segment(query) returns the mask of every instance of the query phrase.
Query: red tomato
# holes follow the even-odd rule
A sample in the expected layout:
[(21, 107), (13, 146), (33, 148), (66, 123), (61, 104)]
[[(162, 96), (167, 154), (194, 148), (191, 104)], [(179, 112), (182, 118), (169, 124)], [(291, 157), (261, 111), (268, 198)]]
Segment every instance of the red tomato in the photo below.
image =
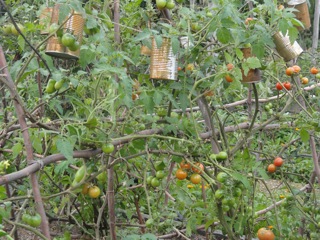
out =
[(281, 89), (282, 91), (283, 87), (278, 81), (276, 84), (276, 89), (280, 91)]
[(283, 86), (284, 84), (284, 86), (287, 90), (291, 90), (291, 83), (289, 82), (284, 82)]
[(273, 164), (277, 167), (281, 167), (284, 161), (281, 157), (277, 157), (274, 159), (274, 163)]

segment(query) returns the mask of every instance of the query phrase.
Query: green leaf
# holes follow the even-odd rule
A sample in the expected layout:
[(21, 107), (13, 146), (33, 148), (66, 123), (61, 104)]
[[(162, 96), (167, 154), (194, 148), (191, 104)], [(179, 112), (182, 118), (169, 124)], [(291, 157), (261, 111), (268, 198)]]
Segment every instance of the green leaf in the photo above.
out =
[(24, 52), (25, 46), (25, 42), (24, 38), (20, 35), (18, 37), (18, 44), (22, 52), (23, 50)]
[(156, 35), (155, 38), (156, 44), (158, 49), (159, 48), (160, 48), (162, 44), (163, 39), (162, 36), (158, 35)]
[(142, 40), (150, 38), (151, 33), (149, 29), (145, 28), (147, 29), (145, 29), (137, 35), (134, 39), (134, 41), (142, 41)]
[(224, 54), (225, 58), (227, 63), (232, 63), (233, 61), (233, 59), (230, 54), (225, 51)]
[(153, 113), (154, 109), (154, 103), (152, 97), (148, 95), (144, 92), (140, 95), (141, 100), (144, 105), (147, 112), (148, 113)]
[(301, 129), (300, 132), (300, 136), (302, 141), (306, 143), (309, 141), (310, 137), (309, 132), (305, 129)]
[(18, 142), (19, 143), (17, 143), (12, 147), (13, 155), (12, 157), (15, 159), (21, 152), (23, 148), (22, 144)]
[(235, 51), (237, 57), (241, 60), (243, 59), (243, 52), (238, 48), (236, 48)]
[(128, 235), (123, 238), (123, 240), (141, 240), (140, 235), (134, 234), (130, 235)]
[(64, 138), (59, 138), (56, 143), (57, 148), (59, 152), (65, 156), (67, 160), (73, 160), (73, 145), (68, 139)]
[(246, 63), (248, 67), (253, 69), (258, 68), (262, 67), (261, 66), (261, 64), (258, 58), (256, 57), (250, 57), (246, 59)]
[(226, 44), (232, 41), (232, 36), (229, 30), (229, 29), (222, 27), (217, 30), (217, 35), (218, 41), (219, 41), (224, 44)]
[(235, 172), (228, 172), (233, 178), (239, 181), (241, 181), (246, 188), (246, 189), (250, 189), (251, 188), (250, 183), (246, 177), (246, 176), (243, 175), (239, 173)]
[(86, 26), (88, 29), (92, 29), (96, 27), (97, 27), (97, 21), (93, 17), (89, 15), (86, 22)]
[(163, 96), (160, 91), (155, 91), (154, 95), (153, 96), (153, 101), (155, 104), (156, 105), (160, 105), (161, 101), (163, 97)]
[(179, 93), (179, 98), (181, 106), (181, 108), (184, 112), (189, 105), (189, 102), (188, 95), (185, 93), (181, 93), (180, 95)]
[(180, 40), (179, 42), (178, 38), (174, 37), (171, 39), (171, 44), (173, 53), (174, 55), (178, 53), (180, 48)]
[(147, 234), (143, 234), (141, 237), (141, 240), (157, 240), (158, 239), (155, 235), (150, 233), (145, 233)]

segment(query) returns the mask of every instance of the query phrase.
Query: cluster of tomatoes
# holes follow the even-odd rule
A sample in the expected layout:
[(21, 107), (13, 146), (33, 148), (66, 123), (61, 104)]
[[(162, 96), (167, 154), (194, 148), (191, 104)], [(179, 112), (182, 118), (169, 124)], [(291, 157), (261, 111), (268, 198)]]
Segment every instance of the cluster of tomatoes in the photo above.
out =
[[(300, 74), (301, 70), (300, 66), (296, 65), (294, 65), (294, 66), (286, 68), (285, 74), (288, 76), (292, 76), (295, 75)], [(282, 83), (279, 83), (281, 82), (276, 83), (276, 89), (279, 91), (284, 89), (285, 88), (287, 90), (291, 90), (292, 87), (290, 82), (286, 81)], [(310, 73), (317, 76), (315, 77), (319, 79), (320, 79), (320, 76), (319, 71), (316, 67), (312, 67), (310, 70)], [(306, 77), (302, 75), (300, 75), (300, 78), (301, 84), (305, 85), (309, 83), (309, 79)]]
[(198, 162), (192, 165), (188, 162), (184, 160), (180, 162), (179, 167), (176, 171), (175, 175), (177, 179), (181, 180), (188, 179), (194, 184), (199, 184), (201, 181), (201, 175), (200, 175), (204, 170), (204, 166), (202, 163)]
[(276, 157), (273, 162), (273, 163), (268, 165), (267, 170), (270, 173), (274, 173), (276, 171), (277, 167), (281, 167), (283, 165), (284, 161), (281, 157)]
[[(7, 24), (2, 27), (2, 31), (4, 34), (9, 35), (11, 34), (15, 36), (18, 36), (19, 34), (18, 30), (17, 30), (13, 24)], [(21, 32), (24, 33), (25, 29), (23, 25), (19, 23), (17, 25)]]
[(82, 193), (83, 195), (87, 195), (88, 194), (90, 198), (98, 198), (100, 196), (101, 192), (100, 188), (97, 186), (92, 184), (86, 183), (85, 183), (82, 188)]
[(156, 4), (157, 8), (161, 10), (166, 9), (170, 9), (170, 10), (174, 8), (175, 6), (175, 2), (172, 0), (156, 0)]
[(51, 34), (55, 33), (58, 38), (59, 42), (64, 46), (66, 47), (71, 51), (76, 51), (80, 48), (80, 44), (77, 40), (75, 36), (72, 34), (67, 32), (63, 33), (63, 31), (59, 26), (57, 23), (52, 23), (49, 28), (49, 33)]
[(239, 182), (235, 182), (227, 173), (223, 172), (219, 172), (216, 177), (217, 181), (219, 184), (219, 189), (216, 190), (214, 196), (215, 194), (215, 199), (222, 204), (222, 208), (224, 212), (226, 212), (237, 207), (237, 199), (242, 195), (243, 185), (243, 184)]
[(22, 221), (28, 225), (34, 227), (39, 227), (41, 223), (42, 220), (41, 216), (37, 213), (33, 215), (26, 213), (25, 212), (22, 216)]
[(45, 91), (46, 93), (51, 94), (55, 92), (55, 91), (59, 91), (63, 86), (64, 82), (64, 79), (62, 79), (59, 81), (57, 81), (53, 79), (49, 79), (49, 80), (46, 87)]
[(164, 172), (165, 164), (162, 163), (164, 162), (157, 162), (155, 165), (155, 169), (156, 171), (154, 175), (153, 174), (147, 177), (146, 181), (148, 185), (149, 185), (155, 188), (160, 186), (162, 180), (166, 175), (165, 170)]

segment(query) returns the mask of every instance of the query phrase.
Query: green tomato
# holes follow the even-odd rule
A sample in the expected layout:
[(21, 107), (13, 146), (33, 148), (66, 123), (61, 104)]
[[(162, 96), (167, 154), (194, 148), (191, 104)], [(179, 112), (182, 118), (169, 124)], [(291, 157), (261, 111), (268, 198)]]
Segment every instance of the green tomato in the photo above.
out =
[(217, 155), (213, 153), (214, 154), (212, 154), (208, 157), (213, 160), (216, 160), (217, 159)]
[(225, 193), (224, 190), (220, 189), (218, 189), (217, 191), (216, 189), (215, 196), (216, 199), (220, 199), (224, 198)]
[(39, 227), (41, 224), (41, 220), (42, 222), (41, 216), (37, 213), (36, 215), (32, 216), (31, 215), (30, 226), (35, 227)]
[(103, 152), (109, 154), (113, 152), (115, 148), (113, 144), (111, 143), (105, 143), (107, 144), (103, 144), (102, 149)]
[(45, 92), (50, 94), (55, 92), (55, 86), (54, 88), (56, 81), (52, 79), (49, 79), (49, 80), (46, 87)]
[(25, 213), (22, 215), (22, 221), (27, 224), (30, 225), (31, 220), (31, 216), (29, 214)]
[(219, 174), (218, 172), (217, 179), (220, 183), (225, 183), (227, 181), (228, 177), (229, 177), (227, 173), (223, 172), (220, 172)]
[(240, 197), (242, 193), (242, 190), (240, 188), (236, 187), (233, 191), (233, 195), (236, 197)]
[(175, 6), (175, 4), (173, 0), (168, 0), (165, 7), (170, 10), (174, 8)]
[(157, 111), (157, 115), (160, 117), (165, 117), (167, 113), (166, 109), (162, 108), (159, 108)]
[(77, 51), (80, 47), (80, 43), (77, 41), (75, 41), (73, 45), (72, 43), (72, 45), (68, 47), (70, 51)]
[(213, 16), (212, 12), (208, 11), (206, 12), (206, 16), (212, 18), (210, 17), (214, 17)]
[(175, 118), (179, 118), (179, 114), (175, 112), (171, 112), (170, 117)]
[(62, 88), (64, 81), (65, 80), (61, 80), (57, 82), (54, 84), (55, 91), (56, 90), (60, 90)]
[(91, 104), (93, 100), (94, 99), (88, 98), (87, 97), (84, 101), (85, 104), (87, 105), (91, 105)]
[(159, 10), (160, 8), (160, 10), (165, 8), (167, 3), (167, 1), (165, 0), (156, 0), (156, 5)]
[(146, 180), (147, 184), (150, 185), (152, 180), (154, 177), (155, 176), (148, 176)]
[(153, 178), (151, 181), (151, 185), (152, 187), (156, 187), (160, 186), (160, 180), (159, 182), (158, 178), (154, 177)]
[(66, 46), (64, 47), (69, 47), (75, 44), (76, 39), (75, 38), (72, 34), (68, 33), (64, 33), (66, 34), (63, 34), (61, 41), (62, 45)]
[(165, 176), (166, 175), (164, 171), (162, 170), (160, 170), (156, 172), (156, 178), (161, 179), (163, 179)]
[(316, 76), (317, 79), (320, 79), (320, 73), (317, 73)]
[(153, 226), (154, 222), (155, 221), (151, 218), (149, 219), (145, 222), (146, 227), (149, 228)]
[(82, 165), (77, 171), (75, 175), (74, 180), (79, 183), (79, 182), (83, 181), (81, 180), (85, 177), (86, 171), (87, 173), (86, 165)]
[[(11, 26), (11, 33), (16, 36), (18, 36), (20, 34), (13, 24)], [(21, 32), (24, 33), (24, 26), (19, 23), (17, 25)]]
[(216, 157), (217, 160), (220, 161), (226, 160), (228, 157), (227, 153), (224, 151), (222, 151), (218, 153)]
[(8, 25), (3, 26), (2, 31), (5, 32), (3, 33), (7, 35), (12, 34), (11, 28), (12, 30), (11, 24), (6, 24)]

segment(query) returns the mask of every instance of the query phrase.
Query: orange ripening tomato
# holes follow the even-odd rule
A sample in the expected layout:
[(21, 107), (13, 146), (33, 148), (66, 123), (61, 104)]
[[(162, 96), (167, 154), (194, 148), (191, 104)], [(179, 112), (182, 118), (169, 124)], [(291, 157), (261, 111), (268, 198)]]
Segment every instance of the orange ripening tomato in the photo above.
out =
[(294, 72), (294, 68), (292, 67), (288, 67), (285, 72), (287, 74), (285, 75), (292, 76)]
[(246, 18), (245, 23), (247, 26), (250, 22), (251, 20), (252, 22), (253, 18), (249, 17), (247, 18)]
[(317, 74), (319, 71), (316, 67), (313, 67), (310, 69), (310, 73), (313, 74)]
[(260, 228), (257, 233), (257, 236), (259, 240), (274, 240), (275, 238), (275, 237), (274, 233), (270, 230), (266, 228)]
[(191, 164), (187, 162), (184, 160), (180, 162), (180, 168), (183, 169), (187, 169), (187, 170), (191, 169)]
[(199, 184), (201, 181), (201, 176), (197, 173), (193, 173), (190, 178), (190, 181), (194, 184)]
[(295, 74), (298, 74), (301, 70), (300, 66), (296, 65), (292, 66), (293, 69)]
[(234, 67), (235, 66), (231, 63), (228, 63), (227, 66), (227, 70), (229, 70), (229, 71), (233, 69)]
[(195, 167), (192, 167), (192, 171), (195, 173), (199, 173), (200, 175), (202, 173), (204, 169), (204, 165), (201, 163), (197, 162), (196, 164), (195, 162)]
[(267, 169), (269, 173), (274, 173), (276, 170), (276, 166), (274, 164), (270, 164), (270, 166), (269, 164)]
[(178, 170), (177, 168), (176, 174), (176, 178), (180, 180), (182, 180), (186, 179), (187, 175), (187, 171), (186, 173), (183, 169), (179, 168)]
[(303, 85), (308, 84), (309, 81), (307, 77), (302, 77), (301, 80), (301, 82)]
[(227, 82), (233, 82), (233, 80), (231, 76), (230, 75), (226, 75), (225, 78)]

